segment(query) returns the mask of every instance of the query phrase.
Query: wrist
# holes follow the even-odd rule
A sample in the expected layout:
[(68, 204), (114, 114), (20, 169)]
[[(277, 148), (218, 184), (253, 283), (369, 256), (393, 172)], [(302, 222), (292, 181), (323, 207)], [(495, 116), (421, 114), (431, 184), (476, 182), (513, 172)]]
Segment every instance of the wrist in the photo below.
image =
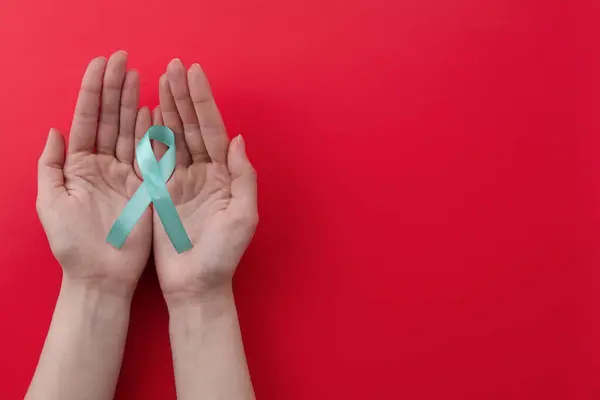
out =
[(68, 320), (70, 325), (85, 329), (85, 333), (99, 336), (111, 335), (127, 327), (129, 318), (131, 302), (131, 298), (117, 295), (100, 288), (77, 281), (72, 281), (67, 278), (63, 278), (57, 302), (53, 319), (59, 316)]
[(120, 286), (91, 280), (79, 279), (74, 279), (64, 274), (61, 285), (59, 297), (68, 301), (68, 302), (86, 304), (93, 303), (97, 305), (116, 308), (130, 307), (133, 291)]
[(175, 310), (189, 308), (196, 308), (202, 306), (209, 306), (212, 304), (218, 304), (228, 300), (233, 300), (233, 291), (231, 281), (217, 286), (206, 287), (202, 289), (198, 290), (163, 291), (163, 295), (166, 303), (169, 310)]
[(181, 293), (165, 296), (165, 299), (171, 320), (182, 317), (187, 318), (191, 315), (204, 315), (209, 317), (218, 316), (232, 308), (235, 309), (235, 305), (233, 291), (231, 285), (226, 285), (220, 287), (198, 293), (190, 294), (183, 294)]
[(237, 312), (232, 291), (226, 293), (213, 293), (213, 295), (204, 297), (193, 301), (179, 302), (168, 305), (169, 317), (169, 334), (172, 344), (182, 345), (187, 348), (195, 348), (202, 346), (202, 342), (213, 335), (215, 331), (220, 332), (218, 335), (220, 335), (231, 327), (231, 321), (237, 320)]

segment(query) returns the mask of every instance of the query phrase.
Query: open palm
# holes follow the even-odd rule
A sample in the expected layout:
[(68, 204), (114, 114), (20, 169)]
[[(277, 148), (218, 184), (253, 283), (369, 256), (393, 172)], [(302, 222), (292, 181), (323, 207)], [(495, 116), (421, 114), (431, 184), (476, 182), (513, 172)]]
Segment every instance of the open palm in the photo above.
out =
[[(256, 193), (256, 175), (246, 155), (244, 142), (240, 135), (230, 142), (207, 80), (199, 65), (195, 64), (186, 72), (182, 63), (176, 59), (169, 64), (166, 74), (161, 77), (159, 85), (160, 107), (154, 112), (154, 124), (166, 124), (175, 134), (177, 166), (167, 186), (185, 228), (194, 246), (191, 250), (178, 255), (172, 246), (155, 212), (154, 217), (154, 255), (161, 287), (166, 298), (202, 294), (203, 291), (230, 284), (234, 272), (253, 235), (258, 219)], [(157, 156), (161, 156), (165, 149), (157, 145)]]
[(142, 109), (138, 114), (139, 78), (135, 71), (126, 72), (127, 55), (123, 52), (117, 52), (107, 61), (103, 58), (96, 58), (89, 65), (83, 79), (71, 130), (66, 158), (64, 138), (55, 129), (51, 131), (39, 165), (38, 212), (54, 254), (62, 265), (66, 275), (71, 278), (111, 285), (116, 290), (132, 291), (148, 260), (152, 242), (152, 216), (149, 210), (144, 214), (121, 250), (115, 249), (105, 241), (107, 233), (132, 195), (141, 183), (134, 167), (134, 146), (150, 126), (151, 118), (149, 109)]

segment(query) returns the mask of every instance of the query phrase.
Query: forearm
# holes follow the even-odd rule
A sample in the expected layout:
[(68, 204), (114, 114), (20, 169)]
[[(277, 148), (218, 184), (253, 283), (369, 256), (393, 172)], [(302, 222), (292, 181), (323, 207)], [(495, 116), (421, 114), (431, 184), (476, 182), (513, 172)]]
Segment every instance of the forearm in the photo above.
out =
[(42, 399), (46, 400), (59, 399), (64, 400), (77, 399), (104, 400), (113, 398), (116, 385), (118, 379), (127, 332), (130, 309), (130, 298), (108, 293), (100, 289), (71, 282), (64, 278), (50, 327), (38, 365), (26, 397), (30, 400)]
[(232, 291), (230, 288), (197, 301), (181, 302), (176, 305), (169, 305), (171, 343), (173, 355), (178, 399), (182, 400), (201, 399), (221, 399), (238, 400), (255, 399), (244, 352), (238, 319)]

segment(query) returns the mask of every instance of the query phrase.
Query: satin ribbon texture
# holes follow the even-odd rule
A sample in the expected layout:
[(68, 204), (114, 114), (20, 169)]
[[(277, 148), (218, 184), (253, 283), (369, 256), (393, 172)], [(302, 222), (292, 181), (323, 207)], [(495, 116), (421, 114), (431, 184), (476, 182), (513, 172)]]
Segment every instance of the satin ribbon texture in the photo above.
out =
[[(186, 232), (165, 184), (173, 173), (176, 165), (176, 152), (174, 134), (169, 128), (162, 126), (152, 126), (142, 138), (136, 148), (136, 158), (144, 181), (126, 205), (122, 212), (113, 225), (107, 236), (107, 242), (116, 248), (121, 249), (127, 238), (149, 205), (153, 203), (155, 209), (173, 246), (180, 254), (193, 247)], [(151, 139), (157, 140), (165, 144), (169, 148), (161, 159), (157, 161), (151, 146)]]

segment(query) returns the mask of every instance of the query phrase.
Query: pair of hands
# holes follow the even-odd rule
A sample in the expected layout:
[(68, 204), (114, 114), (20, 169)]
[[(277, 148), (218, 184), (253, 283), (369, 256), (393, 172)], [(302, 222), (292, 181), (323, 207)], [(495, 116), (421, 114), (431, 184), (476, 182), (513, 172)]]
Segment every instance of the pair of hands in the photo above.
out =
[[(63, 268), (65, 279), (72, 283), (124, 296), (131, 297), (152, 250), (162, 291), (168, 304), (198, 299), (212, 292), (230, 288), (233, 274), (254, 233), (258, 221), (256, 174), (246, 155), (244, 140), (239, 136), (230, 141), (205, 75), (198, 64), (193, 64), (187, 71), (179, 59), (172, 60), (159, 82), (160, 106), (151, 112), (147, 107), (139, 108), (139, 77), (136, 71), (127, 69), (127, 54), (120, 50), (107, 59), (100, 57), (91, 61), (83, 78), (70, 133), (68, 150), (61, 134), (52, 128), (44, 150), (39, 160), (37, 210), (54, 254)], [(135, 147), (152, 124), (168, 126), (175, 134), (177, 165), (167, 186), (185, 228), (195, 247), (179, 255), (172, 246), (156, 213), (149, 206), (120, 251), (106, 243), (106, 235), (130, 198), (143, 181), (135, 159)], [(158, 159), (167, 149), (159, 142), (154, 148)]]

